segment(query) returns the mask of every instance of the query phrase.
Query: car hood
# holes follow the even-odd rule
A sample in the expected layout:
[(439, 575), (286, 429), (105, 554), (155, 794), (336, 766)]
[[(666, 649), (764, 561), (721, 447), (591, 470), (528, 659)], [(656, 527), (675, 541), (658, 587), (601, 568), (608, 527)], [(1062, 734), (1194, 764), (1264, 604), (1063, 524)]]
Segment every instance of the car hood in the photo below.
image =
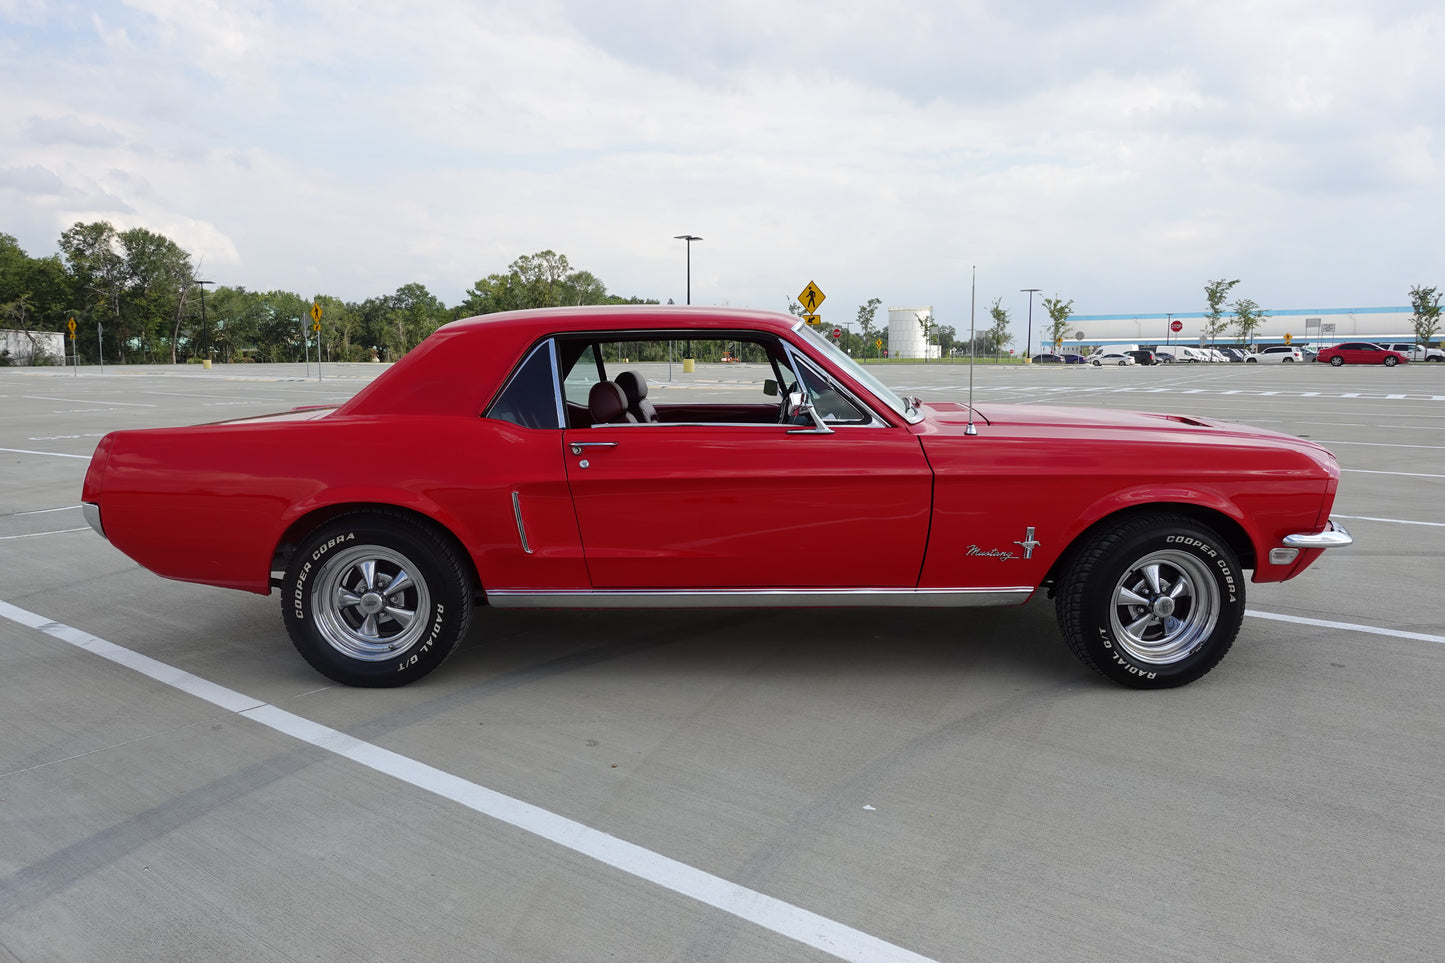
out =
[[(1253, 426), (1190, 415), (1097, 408), (1037, 405), (984, 404), (974, 406), (973, 424), (982, 431), (984, 425), (993, 434), (1029, 435), (1080, 442), (1118, 438), (1131, 435), (1153, 436), (1160, 441), (1202, 440), (1281, 444), (1302, 451), (1329, 453), (1323, 446), (1299, 437)], [(970, 419), (968, 405), (950, 402), (930, 403), (924, 405), (928, 430), (940, 434), (964, 434)]]

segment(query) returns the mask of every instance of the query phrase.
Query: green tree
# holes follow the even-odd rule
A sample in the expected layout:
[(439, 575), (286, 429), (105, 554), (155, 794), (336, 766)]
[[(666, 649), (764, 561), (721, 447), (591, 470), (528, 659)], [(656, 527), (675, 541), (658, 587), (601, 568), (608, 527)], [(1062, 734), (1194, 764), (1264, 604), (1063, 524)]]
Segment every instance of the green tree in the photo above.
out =
[(1008, 311), (1001, 306), (1001, 298), (996, 298), (989, 310), (994, 323), (986, 333), (987, 352), (997, 355), (1015, 339), (1009, 330), (1010, 319)]
[(179, 317), (184, 308), (183, 297), (195, 279), (189, 254), (169, 239), (141, 227), (120, 232), (104, 221), (88, 224), (78, 223), (61, 235), (60, 246), (68, 271), (72, 278), (79, 309), (105, 323), (121, 360), (140, 358), (154, 362), (157, 349), (177, 336)]
[(931, 343), (931, 336), (933, 325), (933, 321), (931, 313), (927, 312), (919, 312), (915, 316), (921, 328), (923, 336), (923, 359), (926, 364), (929, 354), (929, 347)]
[(14, 319), (20, 326), (46, 330), (61, 330), (74, 307), (70, 279), (59, 256), (33, 258), (27, 255), (13, 236), (0, 233), (0, 308), (5, 308), (7, 317)]
[(1435, 287), (1424, 287), (1416, 285), (1409, 290), (1412, 309), (1412, 322), (1416, 341), (1423, 346), (1428, 346), (1440, 331), (1441, 306), (1440, 308), (1441, 295)]
[[(613, 303), (602, 281), (589, 271), (573, 270), (566, 256), (546, 249), (533, 255), (522, 256), (513, 261), (506, 274), (492, 274), (478, 281), (467, 292), (467, 298), (459, 308), (460, 316), (471, 316), (518, 309)], [(637, 299), (628, 299), (625, 303), (638, 303)]]
[(1056, 295), (1051, 298), (1042, 298), (1041, 303), (1050, 319), (1049, 329), (1051, 341), (1056, 345), (1064, 340), (1068, 327), (1068, 320), (1073, 312), (1073, 300), (1064, 301)]
[(957, 346), (957, 334), (954, 326), (934, 323), (934, 338), (940, 349), (940, 354), (945, 357), (950, 357)]
[(1239, 279), (1229, 280), (1220, 279), (1207, 283), (1204, 289), (1209, 310), (1204, 315), (1204, 328), (1202, 333), (1212, 344), (1218, 335), (1224, 332), (1229, 322), (1224, 318), (1222, 310), (1228, 294), (1233, 287), (1240, 283)]
[(878, 331), (875, 327), (875, 320), (877, 309), (882, 303), (880, 298), (870, 298), (865, 304), (859, 306), (856, 317), (857, 322), (861, 330), (864, 343), (863, 348), (865, 357), (870, 348), (878, 354), (878, 350), (873, 343), (878, 340)]
[(1235, 328), (1241, 341), (1248, 345), (1252, 340), (1253, 333), (1268, 315), (1267, 310), (1261, 309), (1252, 299), (1237, 299), (1233, 306)]

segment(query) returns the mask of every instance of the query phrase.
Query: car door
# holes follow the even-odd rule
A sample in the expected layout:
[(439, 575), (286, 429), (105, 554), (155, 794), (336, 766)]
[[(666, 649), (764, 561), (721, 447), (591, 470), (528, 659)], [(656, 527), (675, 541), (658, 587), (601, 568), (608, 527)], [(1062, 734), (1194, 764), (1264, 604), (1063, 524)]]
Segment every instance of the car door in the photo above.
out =
[[(740, 423), (609, 424), (565, 430), (564, 458), (591, 584), (598, 590), (755, 589), (840, 587), (896, 588), (916, 586), (927, 541), (933, 476), (916, 436), (862, 406), (863, 418), (822, 430), (808, 425)], [(814, 394), (820, 406), (862, 402), (825, 391)]]

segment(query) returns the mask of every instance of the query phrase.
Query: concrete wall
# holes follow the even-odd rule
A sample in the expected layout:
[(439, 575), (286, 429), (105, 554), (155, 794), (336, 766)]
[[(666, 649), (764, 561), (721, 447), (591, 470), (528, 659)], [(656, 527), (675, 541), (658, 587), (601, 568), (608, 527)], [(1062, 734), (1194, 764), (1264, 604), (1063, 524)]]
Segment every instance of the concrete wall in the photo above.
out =
[(32, 365), (32, 350), (36, 348), (48, 355), (55, 364), (63, 364), (67, 354), (64, 334), (60, 332), (44, 331), (25, 331), (10, 329), (0, 329), (0, 350), (8, 350), (10, 365)]

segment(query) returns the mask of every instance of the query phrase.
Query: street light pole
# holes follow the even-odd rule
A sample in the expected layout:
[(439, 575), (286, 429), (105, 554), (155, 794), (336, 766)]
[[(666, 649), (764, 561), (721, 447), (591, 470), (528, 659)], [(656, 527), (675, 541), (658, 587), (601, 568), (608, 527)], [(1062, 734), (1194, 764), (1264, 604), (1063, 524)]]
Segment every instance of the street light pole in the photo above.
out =
[[(701, 241), (701, 237), (689, 234), (675, 236), (675, 239), (680, 239), (685, 241), (687, 251), (686, 292), (686, 304), (690, 306), (690, 246), (693, 241)], [(687, 366), (692, 355), (690, 341), (686, 344), (684, 371), (687, 372)]]
[(202, 323), (203, 367), (205, 366), (205, 362), (209, 361), (209, 341), (204, 292), (205, 292), (205, 285), (215, 283), (209, 280), (197, 280), (193, 283), (200, 287), (200, 298), (202, 310)]
[(675, 239), (680, 239), (686, 241), (687, 253), (687, 285), (686, 304), (690, 306), (690, 246), (693, 241), (699, 241), (703, 238), (689, 234), (675, 236)]
[(1021, 293), (1029, 293), (1028, 306), (1028, 324), (1025, 349), (1025, 359), (1031, 358), (1031, 327), (1032, 305), (1032, 294), (1040, 291), (1042, 289), (1031, 288), (1027, 289), (1020, 289)]

